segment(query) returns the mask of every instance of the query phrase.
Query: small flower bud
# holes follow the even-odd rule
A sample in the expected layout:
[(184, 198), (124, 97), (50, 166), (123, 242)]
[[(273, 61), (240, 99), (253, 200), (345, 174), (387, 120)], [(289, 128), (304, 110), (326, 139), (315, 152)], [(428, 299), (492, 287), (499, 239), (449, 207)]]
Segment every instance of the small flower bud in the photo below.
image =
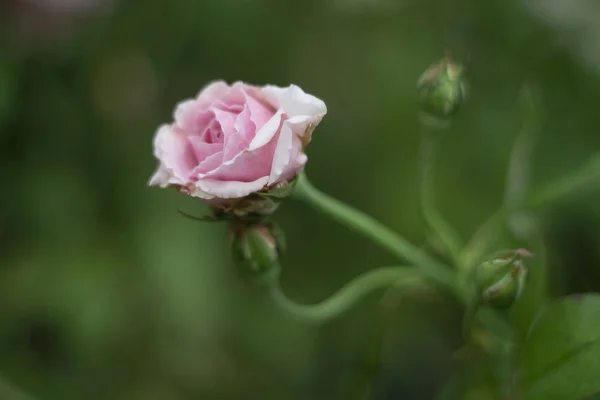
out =
[(429, 67), (421, 76), (417, 84), (417, 88), (419, 92), (421, 109), (424, 117), (428, 121), (432, 120), (441, 123), (445, 122), (456, 113), (461, 105), (465, 100), (467, 96), (466, 83), (464, 79), (464, 67), (447, 57), (439, 62)]
[(499, 309), (508, 309), (520, 296), (525, 286), (527, 275), (527, 268), (523, 262), (523, 257), (531, 257), (534, 255), (525, 249), (514, 250), (482, 263), (477, 267), (475, 277), (475, 286), (480, 300), (484, 303)]
[(250, 224), (238, 221), (233, 221), (231, 231), (231, 245), (234, 262), (243, 276), (253, 279), (261, 280), (267, 278), (277, 277), (279, 270), (279, 266), (278, 259), (283, 252), (285, 247), (285, 243), (283, 232), (273, 222), (258, 222)]

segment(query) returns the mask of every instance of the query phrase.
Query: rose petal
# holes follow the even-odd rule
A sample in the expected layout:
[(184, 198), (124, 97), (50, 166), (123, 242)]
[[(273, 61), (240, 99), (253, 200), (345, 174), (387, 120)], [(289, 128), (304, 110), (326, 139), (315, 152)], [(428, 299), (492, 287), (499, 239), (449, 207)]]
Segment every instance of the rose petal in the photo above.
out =
[(236, 119), (235, 124), (235, 128), (237, 132), (238, 132), (249, 141), (253, 139), (256, 133), (256, 127), (254, 123), (251, 119), (250, 108), (246, 105), (241, 113), (239, 113)]
[(245, 105), (239, 104), (227, 104), (222, 101), (219, 100), (212, 103), (212, 107), (218, 108), (224, 111), (227, 111), (235, 114), (239, 114), (243, 109)]
[(280, 181), (284, 180), (287, 181), (291, 181), (304, 167), (308, 159), (306, 155), (302, 151), (303, 144), (301, 140), (297, 136), (293, 136), (292, 150), (290, 154), (290, 158), (288, 164), (285, 166), (283, 171), (278, 179)]
[(214, 114), (216, 119), (219, 123), (221, 127), (223, 133), (228, 134), (236, 131), (235, 125), (237, 114), (232, 113), (228, 111), (225, 111), (219, 108), (211, 107), (211, 110)]
[(268, 183), (268, 177), (266, 176), (251, 182), (228, 181), (210, 180), (202, 180), (197, 182), (196, 185), (202, 192), (207, 193), (216, 197), (225, 198), (232, 198), (243, 197), (260, 190)]
[(220, 123), (215, 119), (207, 126), (203, 132), (200, 136), (202, 141), (211, 144), (219, 144), (222, 146), (224, 142), (224, 135)]
[[(196, 164), (195, 156), (190, 149), (189, 142), (181, 135), (175, 131), (168, 125), (162, 125), (158, 130), (155, 136), (154, 145), (154, 149), (155, 157), (160, 160), (164, 171), (157, 171), (157, 175), (150, 180), (154, 183), (164, 187), (168, 184), (182, 184), (186, 183), (189, 174)], [(167, 175), (163, 174), (166, 170)]]
[(271, 170), (273, 149), (276, 143), (275, 140), (268, 145), (253, 151), (245, 150), (232, 159), (223, 163), (216, 169), (207, 173), (198, 175), (200, 180), (209, 179), (213, 179), (227, 181), (231, 181), (250, 182), (269, 175)]
[(290, 118), (300, 115), (317, 116), (319, 115), (324, 116), (327, 112), (326, 104), (321, 100), (309, 94), (305, 93), (302, 89), (295, 85), (291, 85), (287, 88), (283, 88), (271, 85), (267, 85), (261, 89), (265, 99), (271, 103), (275, 107), (284, 111), (286, 115)]
[(198, 163), (202, 162), (208, 157), (223, 150), (223, 145), (219, 143), (206, 143), (201, 137), (197, 136), (192, 136), (188, 138), (188, 139), (193, 149)]
[(282, 126), (280, 132), (275, 149), (270, 170), (269, 180), (269, 184), (276, 183), (284, 171), (285, 167), (289, 164), (291, 154), (293, 147), (293, 133), (287, 121), (284, 121)]
[(150, 179), (148, 183), (149, 186), (159, 186), (164, 188), (170, 184), (171, 174), (162, 163), (161, 163), (155, 172)]
[(311, 116), (296, 116), (291, 118), (286, 121), (294, 133), (296, 135), (306, 139), (302, 140), (305, 142), (309, 141), (313, 131), (322, 119), (323, 115)]
[(234, 158), (239, 156), (242, 152), (247, 150), (249, 142), (242, 134), (235, 132), (226, 136), (223, 148), (224, 153), (223, 162), (226, 163), (231, 163)]
[(245, 104), (245, 99), (243, 91), (243, 84), (240, 82), (235, 82), (232, 86), (228, 87), (225, 91), (219, 93), (219, 99), (212, 99), (212, 104), (217, 100), (229, 106), (237, 105), (242, 106)]
[(274, 116), (264, 125), (258, 130), (255, 136), (248, 147), (248, 150), (254, 150), (259, 148), (269, 143), (277, 133), (281, 125), (281, 121), (283, 116), (283, 112), (279, 109)]
[(216, 122), (214, 113), (212, 110), (198, 107), (196, 103), (193, 100), (191, 105), (189, 101), (178, 104), (175, 114), (175, 118), (174, 129), (180, 132), (182, 135), (187, 136), (197, 135), (202, 136), (205, 131), (207, 130), (210, 125)]
[(194, 118), (196, 114), (193, 109), (197, 101), (188, 99), (177, 104), (175, 108), (174, 115), (174, 119), (179, 126), (183, 128), (187, 128), (192, 127), (195, 123)]
[(205, 106), (210, 104), (215, 101), (220, 100), (230, 89), (226, 82), (220, 80), (218, 81), (214, 81), (209, 83), (200, 90), (197, 96), (197, 101), (199, 106)]
[(258, 88), (252, 87), (244, 87), (243, 92), (247, 107), (250, 109), (252, 121), (257, 128), (260, 128), (266, 124), (273, 116), (276, 112), (276, 109), (269, 103), (260, 99), (262, 98), (262, 94)]
[(200, 177), (209, 172), (215, 170), (222, 164), (223, 160), (223, 152), (221, 151), (211, 155), (201, 162), (194, 168), (190, 174), (190, 178), (195, 182), (200, 179)]

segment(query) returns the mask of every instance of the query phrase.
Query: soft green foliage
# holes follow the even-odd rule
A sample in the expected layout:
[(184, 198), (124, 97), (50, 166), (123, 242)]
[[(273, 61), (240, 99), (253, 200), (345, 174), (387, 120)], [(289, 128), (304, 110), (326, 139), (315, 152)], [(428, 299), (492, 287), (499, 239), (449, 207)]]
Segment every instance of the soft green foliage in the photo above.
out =
[(547, 399), (552, 400), (577, 400), (595, 394), (600, 394), (600, 295), (594, 294), (568, 296), (555, 302), (545, 309), (532, 328), (524, 345), (520, 370), (520, 384), (527, 400)]
[[(43, 400), (259, 399), (264, 400), (348, 399), (368, 385), (373, 398), (428, 399), (438, 392), (460, 364), (469, 365), (460, 386), (473, 400), (495, 399), (498, 390), (491, 366), (496, 360), (460, 352), (465, 344), (460, 331), (464, 309), (454, 298), (436, 290), (429, 298), (409, 295), (387, 310), (383, 344), (377, 355), (378, 367), (365, 369), (362, 358), (375, 330), (379, 332), (380, 298), (367, 298), (341, 318), (316, 330), (282, 314), (254, 286), (241, 284), (227, 244), (227, 223), (204, 224), (182, 217), (176, 210), (199, 216), (210, 214), (205, 206), (172, 190), (148, 189), (145, 184), (156, 166), (150, 147), (156, 126), (170, 120), (173, 106), (213, 79), (298, 85), (326, 101), (329, 111), (308, 145), (307, 172), (315, 186), (372, 215), (439, 260), (451, 258), (420, 214), (417, 162), (420, 136), (417, 78), (447, 51), (464, 66), (470, 87), (469, 99), (439, 140), (432, 193), (438, 212), (466, 240), (503, 204), (510, 154), (523, 124), (522, 87), (531, 84), (544, 109), (541, 119), (531, 121), (540, 131), (528, 162), (532, 187), (528, 205), (540, 207), (508, 224), (501, 217), (483, 246), (478, 240), (464, 258), (473, 266), (494, 249), (527, 247), (539, 255), (531, 264), (530, 282), (514, 308), (520, 337), (548, 299), (572, 293), (600, 290), (600, 223), (598, 167), (600, 103), (597, 23), (592, 2), (479, 0), (431, 1), (356, 0), (116, 0), (105, 10), (64, 12), (44, 9), (40, 4), (75, 2), (7, 0), (0, 3), (0, 371), (9, 383)], [(361, 273), (380, 265), (396, 265), (396, 257), (295, 201), (286, 201), (277, 213), (289, 243), (281, 277), (288, 296), (307, 305), (322, 300)], [(593, 375), (594, 370), (563, 366), (564, 378), (536, 381), (530, 393), (540, 399), (555, 384)], [(581, 363), (595, 351), (593, 345), (572, 359)], [(571, 195), (549, 203), (547, 199), (567, 191)], [(561, 185), (545, 185), (562, 176)]]

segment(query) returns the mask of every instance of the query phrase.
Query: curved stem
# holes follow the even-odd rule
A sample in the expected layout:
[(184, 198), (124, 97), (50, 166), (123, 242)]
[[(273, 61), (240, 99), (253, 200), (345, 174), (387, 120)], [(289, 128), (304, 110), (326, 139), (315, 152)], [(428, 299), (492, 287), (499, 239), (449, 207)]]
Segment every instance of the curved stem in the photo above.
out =
[(283, 292), (282, 288), (277, 280), (273, 281), (268, 287), (268, 293), (275, 304), (281, 309), (291, 316), (306, 322), (312, 322), (314, 323), (325, 322), (341, 315), (348, 310), (366, 296), (376, 290), (395, 284), (404, 279), (418, 276), (419, 274), (416, 269), (408, 267), (383, 267), (366, 272), (352, 280), (327, 299), (319, 303), (311, 305), (304, 305), (298, 304), (288, 298)]
[(462, 247), (458, 232), (446, 221), (437, 209), (434, 202), (433, 185), (433, 171), (435, 154), (438, 138), (440, 132), (434, 132), (425, 128), (422, 134), (419, 165), (421, 174), (420, 179), (420, 190), (422, 211), (426, 221), (442, 242), (451, 259), (455, 265), (458, 263), (459, 254)]
[(600, 182), (600, 153), (593, 156), (583, 167), (574, 172), (570, 173), (536, 189), (526, 200), (523, 206), (524, 209), (531, 209), (540, 207), (553, 202), (574, 192), (584, 187), (589, 184)]
[(349, 228), (367, 237), (399, 258), (417, 265), (426, 276), (437, 283), (447, 287), (463, 301), (467, 298), (459, 286), (454, 272), (433, 258), (422, 252), (415, 246), (402, 237), (373, 218), (320, 191), (310, 184), (304, 173), (298, 175), (294, 197), (305, 202), (317, 210)]
[(476, 232), (461, 253), (461, 264), (471, 268), (490, 248), (494, 241), (505, 227), (507, 219), (514, 214), (523, 211), (528, 211), (545, 206), (561, 199), (595, 182), (600, 183), (600, 154), (592, 157), (588, 163), (578, 170), (536, 189), (519, 204), (511, 207), (504, 206), (498, 209)]
[(477, 230), (462, 250), (459, 260), (459, 264), (464, 270), (463, 275), (467, 276), (472, 269), (480, 262), (482, 258), (492, 247), (506, 223), (507, 212), (506, 208), (502, 207), (489, 217)]

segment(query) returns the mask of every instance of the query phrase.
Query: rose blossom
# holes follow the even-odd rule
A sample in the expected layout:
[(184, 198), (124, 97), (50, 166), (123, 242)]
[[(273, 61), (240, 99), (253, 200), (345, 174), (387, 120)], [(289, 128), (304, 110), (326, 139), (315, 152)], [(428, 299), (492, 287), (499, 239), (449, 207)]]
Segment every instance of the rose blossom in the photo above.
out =
[(327, 111), (324, 102), (294, 85), (284, 88), (270, 85), (258, 87), (239, 82), (230, 85), (218, 80), (206, 86), (195, 99), (186, 100), (177, 105), (174, 114), (174, 123), (159, 127), (154, 139), (154, 153), (160, 165), (148, 184), (162, 187), (173, 186), (193, 196), (208, 200), (239, 198), (293, 179), (303, 168), (307, 160), (303, 149), (310, 140), (313, 131)]

